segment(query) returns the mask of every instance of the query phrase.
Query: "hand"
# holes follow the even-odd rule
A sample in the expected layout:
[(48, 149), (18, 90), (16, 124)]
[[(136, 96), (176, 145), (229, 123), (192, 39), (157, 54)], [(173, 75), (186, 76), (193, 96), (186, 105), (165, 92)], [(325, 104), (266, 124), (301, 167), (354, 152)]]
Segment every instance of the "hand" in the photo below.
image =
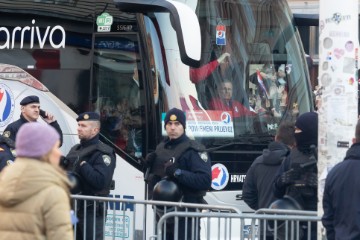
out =
[(178, 164), (176, 162), (174, 163), (173, 159), (170, 159), (164, 163), (164, 169), (166, 174), (170, 177), (174, 177), (174, 175), (175, 171), (179, 168)]
[(42, 117), (44, 121), (48, 123), (48, 124), (53, 122), (56, 121), (56, 120), (54, 116), (55, 115), (50, 114), (49, 112), (45, 111), (44, 117)]
[(143, 161), (144, 164), (146, 168), (151, 167), (153, 164), (156, 158), (157, 157), (156, 152), (152, 152), (148, 154), (147, 154), (146, 158)]
[(230, 54), (226, 52), (227, 53), (224, 53), (217, 59), (218, 63), (222, 63), (227, 57), (230, 57)]
[(299, 179), (301, 174), (300, 173), (298, 170), (294, 169), (291, 169), (283, 173), (282, 174), (280, 178), (283, 185), (290, 185), (295, 183), (295, 181)]
[(316, 188), (318, 184), (318, 178), (316, 173), (310, 172), (308, 173), (306, 173), (305, 178), (305, 184), (308, 186)]

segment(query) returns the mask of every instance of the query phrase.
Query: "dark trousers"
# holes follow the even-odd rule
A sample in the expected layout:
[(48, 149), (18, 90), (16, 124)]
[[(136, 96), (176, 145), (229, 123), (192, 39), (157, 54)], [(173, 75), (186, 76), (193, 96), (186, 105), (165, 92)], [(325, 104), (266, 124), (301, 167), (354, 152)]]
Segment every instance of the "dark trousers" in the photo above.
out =
[[(179, 217), (178, 220), (178, 230), (177, 235), (179, 240), (200, 240), (200, 218), (184, 217)], [(164, 228), (163, 233), (163, 239), (170, 240), (176, 239), (175, 238), (175, 220), (171, 218), (166, 224), (166, 231)]]
[[(186, 217), (178, 217), (178, 239), (181, 240), (199, 240), (200, 238), (200, 218)], [(163, 231), (164, 235), (162, 236), (164, 240), (166, 236), (166, 240), (171, 240), (175, 238), (175, 219), (177, 218), (169, 218), (169, 219), (166, 224), (166, 235), (165, 232), (165, 228)], [(186, 196), (183, 198), (184, 202), (191, 203), (199, 203), (203, 205), (204, 201), (202, 197), (194, 197)], [(181, 212), (187, 211), (188, 212), (195, 212), (196, 210), (192, 208), (186, 209), (188, 210), (178, 208), (176, 211)], [(157, 221), (159, 220), (162, 215), (163, 214), (157, 214)]]
[[(103, 203), (97, 203), (96, 207), (94, 210), (94, 205), (87, 206), (86, 210), (85, 212), (83, 207), (79, 208), (77, 216), (79, 220), (77, 224), (76, 233), (76, 240), (92, 240), (94, 239), (99, 240), (103, 240), (104, 232), (104, 226), (106, 218), (106, 206), (105, 209)], [(95, 230), (95, 238), (94, 235), (94, 228)], [(94, 225), (94, 220), (95, 222), (95, 228)]]

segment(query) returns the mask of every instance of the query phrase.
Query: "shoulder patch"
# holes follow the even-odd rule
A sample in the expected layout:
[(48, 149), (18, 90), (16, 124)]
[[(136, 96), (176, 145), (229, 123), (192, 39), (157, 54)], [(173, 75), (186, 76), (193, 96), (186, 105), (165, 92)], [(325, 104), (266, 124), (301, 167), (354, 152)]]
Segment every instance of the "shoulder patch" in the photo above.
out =
[(198, 153), (201, 159), (205, 162), (209, 161), (208, 160), (208, 156), (207, 152), (200, 152)]
[(5, 131), (3, 134), (4, 137), (10, 137), (11, 134), (10, 131)]
[(111, 162), (111, 159), (109, 155), (102, 155), (103, 160), (106, 166), (109, 166)]
[(6, 163), (8, 165), (10, 165), (14, 163), (15, 162), (11, 160), (7, 160)]
[(14, 157), (16, 157), (16, 150), (15, 149), (11, 149), (11, 152)]

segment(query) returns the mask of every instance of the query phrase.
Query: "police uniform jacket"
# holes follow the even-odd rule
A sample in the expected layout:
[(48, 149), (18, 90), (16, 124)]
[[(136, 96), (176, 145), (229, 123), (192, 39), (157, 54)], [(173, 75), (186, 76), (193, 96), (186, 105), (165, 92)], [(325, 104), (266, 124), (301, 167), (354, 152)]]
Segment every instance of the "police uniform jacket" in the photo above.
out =
[[(28, 122), (22, 114), (21, 114), (19, 119), (18, 120), (11, 123), (5, 128), (3, 135), (13, 140), (14, 141), (16, 140), (16, 136), (18, 131), (22, 125)], [(62, 131), (57, 121), (55, 121), (48, 124), (55, 128), (55, 130), (59, 133), (60, 137), (60, 146), (61, 146), (63, 142), (63, 138)]]
[(165, 175), (164, 168), (164, 162), (175, 156), (176, 148), (187, 146), (186, 149), (175, 161), (182, 173), (177, 177), (170, 177), (177, 182), (184, 195), (183, 200), (184, 202), (195, 203), (201, 203), (206, 192), (211, 187), (211, 162), (207, 153), (203, 152), (204, 147), (195, 141), (190, 140), (184, 133), (182, 136), (177, 139), (171, 140), (167, 137), (164, 141), (157, 146), (156, 153), (156, 158), (152, 168), (151, 172), (157, 176), (151, 181), (156, 181), (150, 184), (150, 188)]
[(290, 151), (288, 147), (284, 144), (279, 142), (273, 142), (269, 145), (268, 149), (264, 149), (262, 155), (255, 159), (248, 171), (245, 180), (243, 188), (243, 198), (247, 205), (256, 211), (260, 208), (268, 208), (272, 202), (277, 199), (274, 195), (272, 188), (272, 184), (282, 162), (286, 157)]
[(0, 135), (0, 173), (4, 167), (13, 163), (14, 158), (15, 160), (14, 148), (15, 150), (14, 142), (10, 139)]
[[(291, 185), (286, 187), (277, 185), (279, 179), (283, 173), (293, 168), (298, 168), (300, 164), (304, 164), (312, 161), (311, 158), (312, 154), (310, 152), (306, 153), (300, 151), (296, 148), (293, 148), (290, 153), (290, 154), (284, 161), (277, 172), (273, 186), (274, 193), (277, 198), (282, 198), (286, 194), (292, 197), (297, 200), (304, 210), (315, 211), (317, 210), (317, 188), (310, 187), (305, 185), (300, 187)], [(316, 164), (313, 164), (303, 169), (299, 181), (302, 182), (308, 173), (317, 173), (317, 168)]]
[(326, 177), (325, 188), (323, 198), (323, 204), (324, 214), (322, 218), (322, 222), (326, 230), (328, 240), (341, 239), (341, 240), (345, 239), (350, 240), (360, 239), (360, 220), (359, 216), (360, 208), (360, 191), (359, 193), (360, 185), (360, 143), (354, 143), (347, 152), (344, 160), (333, 167)]
[(69, 190), (70, 184), (65, 174), (60, 168), (56, 168), (48, 163), (34, 159), (22, 158), (17, 158), (16, 161), (1, 172), (0, 183), (0, 240), (4, 240), (15, 239), (19, 240), (26, 239), (38, 240), (47, 239), (66, 240), (73, 239), (73, 233), (70, 215), (70, 195)]
[[(82, 195), (108, 196), (113, 175), (116, 164), (115, 161), (116, 159), (114, 151), (112, 148), (99, 141), (99, 134), (90, 140), (82, 141), (71, 149), (66, 157), (66, 159), (70, 161), (70, 167), (67, 167), (67, 170), (74, 171), (80, 175), (82, 188)], [(94, 151), (90, 154), (86, 156), (81, 157), (81, 151), (91, 147), (95, 147)], [(86, 164), (80, 165), (81, 161), (86, 161)]]

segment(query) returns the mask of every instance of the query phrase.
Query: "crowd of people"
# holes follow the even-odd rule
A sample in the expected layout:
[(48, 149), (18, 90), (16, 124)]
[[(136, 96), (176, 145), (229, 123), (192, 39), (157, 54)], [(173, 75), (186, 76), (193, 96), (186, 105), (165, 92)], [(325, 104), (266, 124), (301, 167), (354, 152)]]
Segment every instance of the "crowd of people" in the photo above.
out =
[[(34, 239), (71, 239), (73, 234), (71, 211), (70, 192), (84, 195), (105, 197), (109, 195), (116, 163), (115, 151), (110, 147), (99, 141), (100, 123), (100, 115), (95, 112), (87, 112), (77, 115), (79, 144), (74, 145), (67, 155), (63, 157), (59, 148), (62, 143), (62, 132), (54, 116), (48, 112), (41, 113), (39, 97), (29, 96), (20, 101), (21, 113), (20, 119), (8, 125), (1, 137), (0, 182), (0, 239), (21, 239), (30, 236)], [(243, 199), (253, 209), (273, 207), (275, 202), (281, 200), (291, 201), (298, 210), (317, 211), (317, 159), (318, 115), (314, 111), (300, 114), (295, 123), (284, 122), (279, 126), (275, 139), (252, 164), (247, 173), (243, 188)], [(210, 158), (204, 146), (186, 136), (186, 117), (182, 110), (173, 108), (166, 113), (164, 121), (167, 137), (159, 143), (155, 151), (148, 154), (142, 162), (146, 168), (145, 180), (148, 184), (149, 199), (165, 201), (170, 199), (162, 199), (162, 184), (169, 182), (176, 185), (182, 201), (188, 203), (204, 203), (204, 197), (211, 184), (212, 178)], [(359, 162), (358, 148), (360, 140), (360, 122), (357, 123), (353, 144), (348, 151), (344, 161), (340, 163), (331, 170), (326, 180), (323, 202), (324, 210), (323, 223), (326, 229), (328, 239), (339, 239), (343, 236), (352, 236), (348, 239), (357, 239), (360, 235), (358, 220), (356, 214), (358, 195), (350, 186), (357, 186), (356, 178)], [(93, 202), (85, 203), (78, 207), (77, 239), (84, 239), (83, 233), (90, 238), (102, 239), (107, 206), (99, 203), (94, 209)], [(190, 238), (194, 228), (199, 232), (200, 224), (179, 220), (179, 239)], [(317, 229), (316, 222), (310, 225), (300, 223), (301, 231), (311, 228), (311, 239), (316, 239)], [(267, 231), (259, 231), (262, 238), (273, 239), (272, 230), (262, 222), (259, 227)], [(221, 94), (229, 96), (231, 84), (224, 82)], [(67, 176), (66, 171), (77, 177), (77, 185)], [(173, 226), (169, 223), (169, 238), (174, 235)], [(233, 103), (241, 111), (253, 112)], [(46, 124), (37, 122), (39, 117), (43, 118)], [(301, 239), (308, 239), (308, 234), (301, 234)], [(349, 195), (349, 202), (340, 196)]]
[[(76, 213), (71, 210), (73, 206), (70, 200), (70, 193), (86, 195), (107, 197), (109, 195), (116, 163), (115, 153), (113, 149), (99, 140), (100, 124), (100, 114), (93, 112), (86, 112), (78, 115), (78, 136), (81, 143), (74, 145), (66, 156), (62, 156), (60, 149), (63, 137), (61, 129), (54, 116), (49, 112), (41, 110), (39, 96), (26, 96), (20, 103), (21, 109), (20, 119), (8, 125), (1, 137), (0, 170), (0, 192), (1, 196), (0, 205), (0, 239), (74, 239), (73, 224), (77, 223), (76, 239), (102, 239), (107, 207), (103, 204), (98, 204), (95, 209), (92, 202), (81, 202)], [(94, 220), (96, 231), (93, 237)], [(45, 123), (37, 121), (41, 117)], [(86, 233), (86, 238), (82, 235)]]

